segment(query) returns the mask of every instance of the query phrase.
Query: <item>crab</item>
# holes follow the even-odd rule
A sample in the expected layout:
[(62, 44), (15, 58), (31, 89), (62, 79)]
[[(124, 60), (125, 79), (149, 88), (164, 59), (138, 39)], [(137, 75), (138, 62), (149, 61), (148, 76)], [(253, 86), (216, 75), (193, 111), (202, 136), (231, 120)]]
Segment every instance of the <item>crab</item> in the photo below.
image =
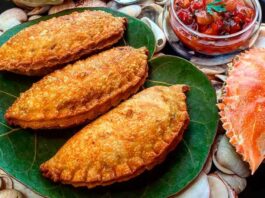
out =
[(248, 162), (252, 175), (255, 172), (264, 159), (265, 153), (265, 48), (259, 48), (261, 49), (254, 48), (242, 53), (233, 60), (228, 76), (224, 90), (224, 94), (222, 99), (222, 103), (218, 104), (220, 111), (221, 120), (223, 123), (223, 127), (226, 131), (226, 134), (229, 138), (231, 143), (235, 148), (238, 153), (242, 155), (244, 161)]

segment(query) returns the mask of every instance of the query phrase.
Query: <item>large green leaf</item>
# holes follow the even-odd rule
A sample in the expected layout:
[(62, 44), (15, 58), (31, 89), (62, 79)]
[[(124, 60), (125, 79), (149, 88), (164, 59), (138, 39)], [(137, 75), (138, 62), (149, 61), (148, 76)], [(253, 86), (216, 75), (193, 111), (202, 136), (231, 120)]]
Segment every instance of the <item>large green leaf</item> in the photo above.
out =
[(0, 46), (20, 31), (25, 28), (40, 22), (40, 21), (47, 20), (53, 17), (65, 15), (69, 14), (74, 11), (81, 12), (85, 10), (102, 10), (106, 12), (108, 12), (114, 15), (115, 16), (126, 17), (128, 21), (128, 26), (123, 38), (117, 45), (129, 45), (134, 47), (137, 48), (144, 46), (148, 47), (149, 53), (149, 57), (153, 57), (152, 56), (155, 50), (155, 38), (153, 33), (149, 27), (146, 24), (139, 20), (117, 11), (107, 8), (77, 8), (69, 10), (63, 11), (62, 12), (47, 16), (42, 17), (38, 19), (24, 23), (13, 28), (9, 30), (4, 34), (0, 37)]
[(90, 190), (83, 188), (79, 189), (64, 185), (51, 182), (42, 177), (39, 171), (39, 165), (54, 155), (60, 147), (77, 129), (61, 131), (41, 131), (35, 132), (28, 130), (15, 129), (7, 125), (3, 117), (6, 110), (13, 102), (19, 94), (31, 86), (32, 82), (38, 80), (12, 74), (0, 74), (0, 167), (36, 191), (49, 197), (56, 198), (70, 198), (77, 197), (81, 198), (90, 197), (129, 197), (136, 198), (140, 197), (151, 198), (163, 198), (173, 194), (181, 190), (197, 176), (201, 170), (205, 162), (214, 139), (216, 132), (218, 117), (217, 113), (215, 92), (206, 76), (187, 61), (173, 56), (165, 56), (154, 59), (150, 61), (150, 75), (145, 85), (148, 87), (156, 85), (169, 85), (179, 83), (189, 85), (191, 89), (188, 94), (188, 108), (191, 120), (188, 130), (186, 131), (183, 139), (177, 149), (170, 153), (166, 160), (151, 171), (146, 171), (145, 173), (130, 181), (113, 185), (108, 187), (101, 187)]

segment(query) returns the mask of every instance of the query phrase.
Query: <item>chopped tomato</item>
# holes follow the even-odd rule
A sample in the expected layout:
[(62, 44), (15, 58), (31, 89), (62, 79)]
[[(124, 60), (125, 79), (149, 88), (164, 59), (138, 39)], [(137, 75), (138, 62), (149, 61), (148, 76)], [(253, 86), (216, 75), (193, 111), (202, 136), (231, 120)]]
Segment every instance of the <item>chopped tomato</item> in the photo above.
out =
[(213, 17), (204, 10), (200, 10), (202, 11), (199, 11), (195, 13), (196, 21), (199, 25), (207, 25), (213, 22)]
[(187, 25), (191, 25), (193, 21), (193, 19), (192, 15), (189, 11), (185, 10), (180, 10), (177, 14), (180, 19), (183, 23)]
[(237, 32), (241, 30), (253, 21), (254, 16), (254, 12), (253, 8), (248, 5), (244, 0), (224, 0), (220, 1), (214, 0), (175, 0), (176, 9), (177, 15), (182, 22), (186, 25), (193, 29), (205, 34), (214, 35), (226, 35), (231, 34)]

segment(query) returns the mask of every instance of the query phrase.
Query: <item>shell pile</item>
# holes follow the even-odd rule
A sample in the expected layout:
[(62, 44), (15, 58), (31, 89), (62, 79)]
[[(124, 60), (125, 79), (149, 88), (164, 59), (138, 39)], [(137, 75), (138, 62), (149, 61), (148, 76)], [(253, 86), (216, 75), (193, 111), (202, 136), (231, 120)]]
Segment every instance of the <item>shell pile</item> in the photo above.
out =
[[(0, 35), (9, 29), (17, 25), (27, 21), (36, 19), (47, 14), (53, 14), (68, 9), (79, 7), (106, 7), (117, 10), (131, 16), (138, 18), (151, 28), (156, 38), (156, 52), (155, 56), (159, 56), (164, 53), (159, 52), (165, 47), (167, 40), (162, 28), (163, 12), (164, 7), (170, 0), (118, 0), (106, 2), (103, 0), (34, 0), (13, 0), (18, 7), (7, 10), (0, 14)], [(238, 194), (244, 190), (247, 184), (246, 178), (251, 174), (248, 166), (236, 152), (234, 148), (229, 142), (228, 138), (223, 134), (219, 134), (217, 138), (203, 170), (196, 180), (191, 183), (188, 187), (178, 194), (172, 197), (179, 198), (189, 198), (193, 197), (208, 198), (235, 198)], [(31, 191), (15, 180), (9, 177), (3, 172), (0, 171), (0, 197), (22, 197), (26, 196), (31, 197), (42, 197)], [(216, 90), (218, 102), (221, 98), (223, 85), (227, 77), (227, 65), (212, 66), (196, 65), (200, 70), (206, 74)], [(265, 47), (265, 26), (261, 26), (261, 35), (255, 44), (256, 47)], [(22, 192), (13, 189), (18, 189)]]

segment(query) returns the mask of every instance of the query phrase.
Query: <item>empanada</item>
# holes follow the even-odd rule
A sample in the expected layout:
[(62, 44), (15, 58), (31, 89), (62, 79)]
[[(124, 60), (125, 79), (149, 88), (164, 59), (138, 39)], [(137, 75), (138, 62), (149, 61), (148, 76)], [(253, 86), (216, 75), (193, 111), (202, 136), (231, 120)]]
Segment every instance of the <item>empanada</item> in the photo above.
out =
[(121, 39), (125, 30), (126, 22), (126, 18), (115, 17), (108, 13), (101, 11), (85, 11), (81, 12), (75, 12), (71, 14), (50, 19), (24, 29), (14, 36), (0, 47), (0, 70), (8, 71), (20, 74), (29, 75), (44, 75), (51, 72), (65, 64), (75, 60), (78, 60), (81, 56), (90, 54), (94, 52), (110, 46), (117, 42)]
[(181, 139), (189, 121), (186, 103), (186, 97), (184, 93), (189, 89), (184, 85), (175, 85), (170, 87), (157, 86), (149, 88), (137, 94), (117, 107), (95, 120), (75, 135), (58, 151), (56, 155), (46, 162), (41, 165), (40, 169), (44, 176), (56, 181), (75, 186), (86, 186), (90, 188), (97, 186), (103, 186), (118, 182), (126, 181), (140, 174), (146, 170), (150, 170), (156, 165), (162, 162), (170, 151), (174, 149)]
[(74, 65), (69, 65), (46, 76), (41, 80), (33, 85), (30, 89), (23, 93), (7, 111), (5, 115), (7, 122), (11, 125), (18, 125), (24, 128), (40, 129), (63, 128), (80, 124), (87, 120), (91, 120), (110, 109), (110, 108), (119, 104), (122, 99), (126, 99), (137, 91), (144, 82), (148, 74), (148, 68), (147, 61), (148, 57), (146, 48), (135, 49), (131, 47), (117, 47), (72, 64)]

